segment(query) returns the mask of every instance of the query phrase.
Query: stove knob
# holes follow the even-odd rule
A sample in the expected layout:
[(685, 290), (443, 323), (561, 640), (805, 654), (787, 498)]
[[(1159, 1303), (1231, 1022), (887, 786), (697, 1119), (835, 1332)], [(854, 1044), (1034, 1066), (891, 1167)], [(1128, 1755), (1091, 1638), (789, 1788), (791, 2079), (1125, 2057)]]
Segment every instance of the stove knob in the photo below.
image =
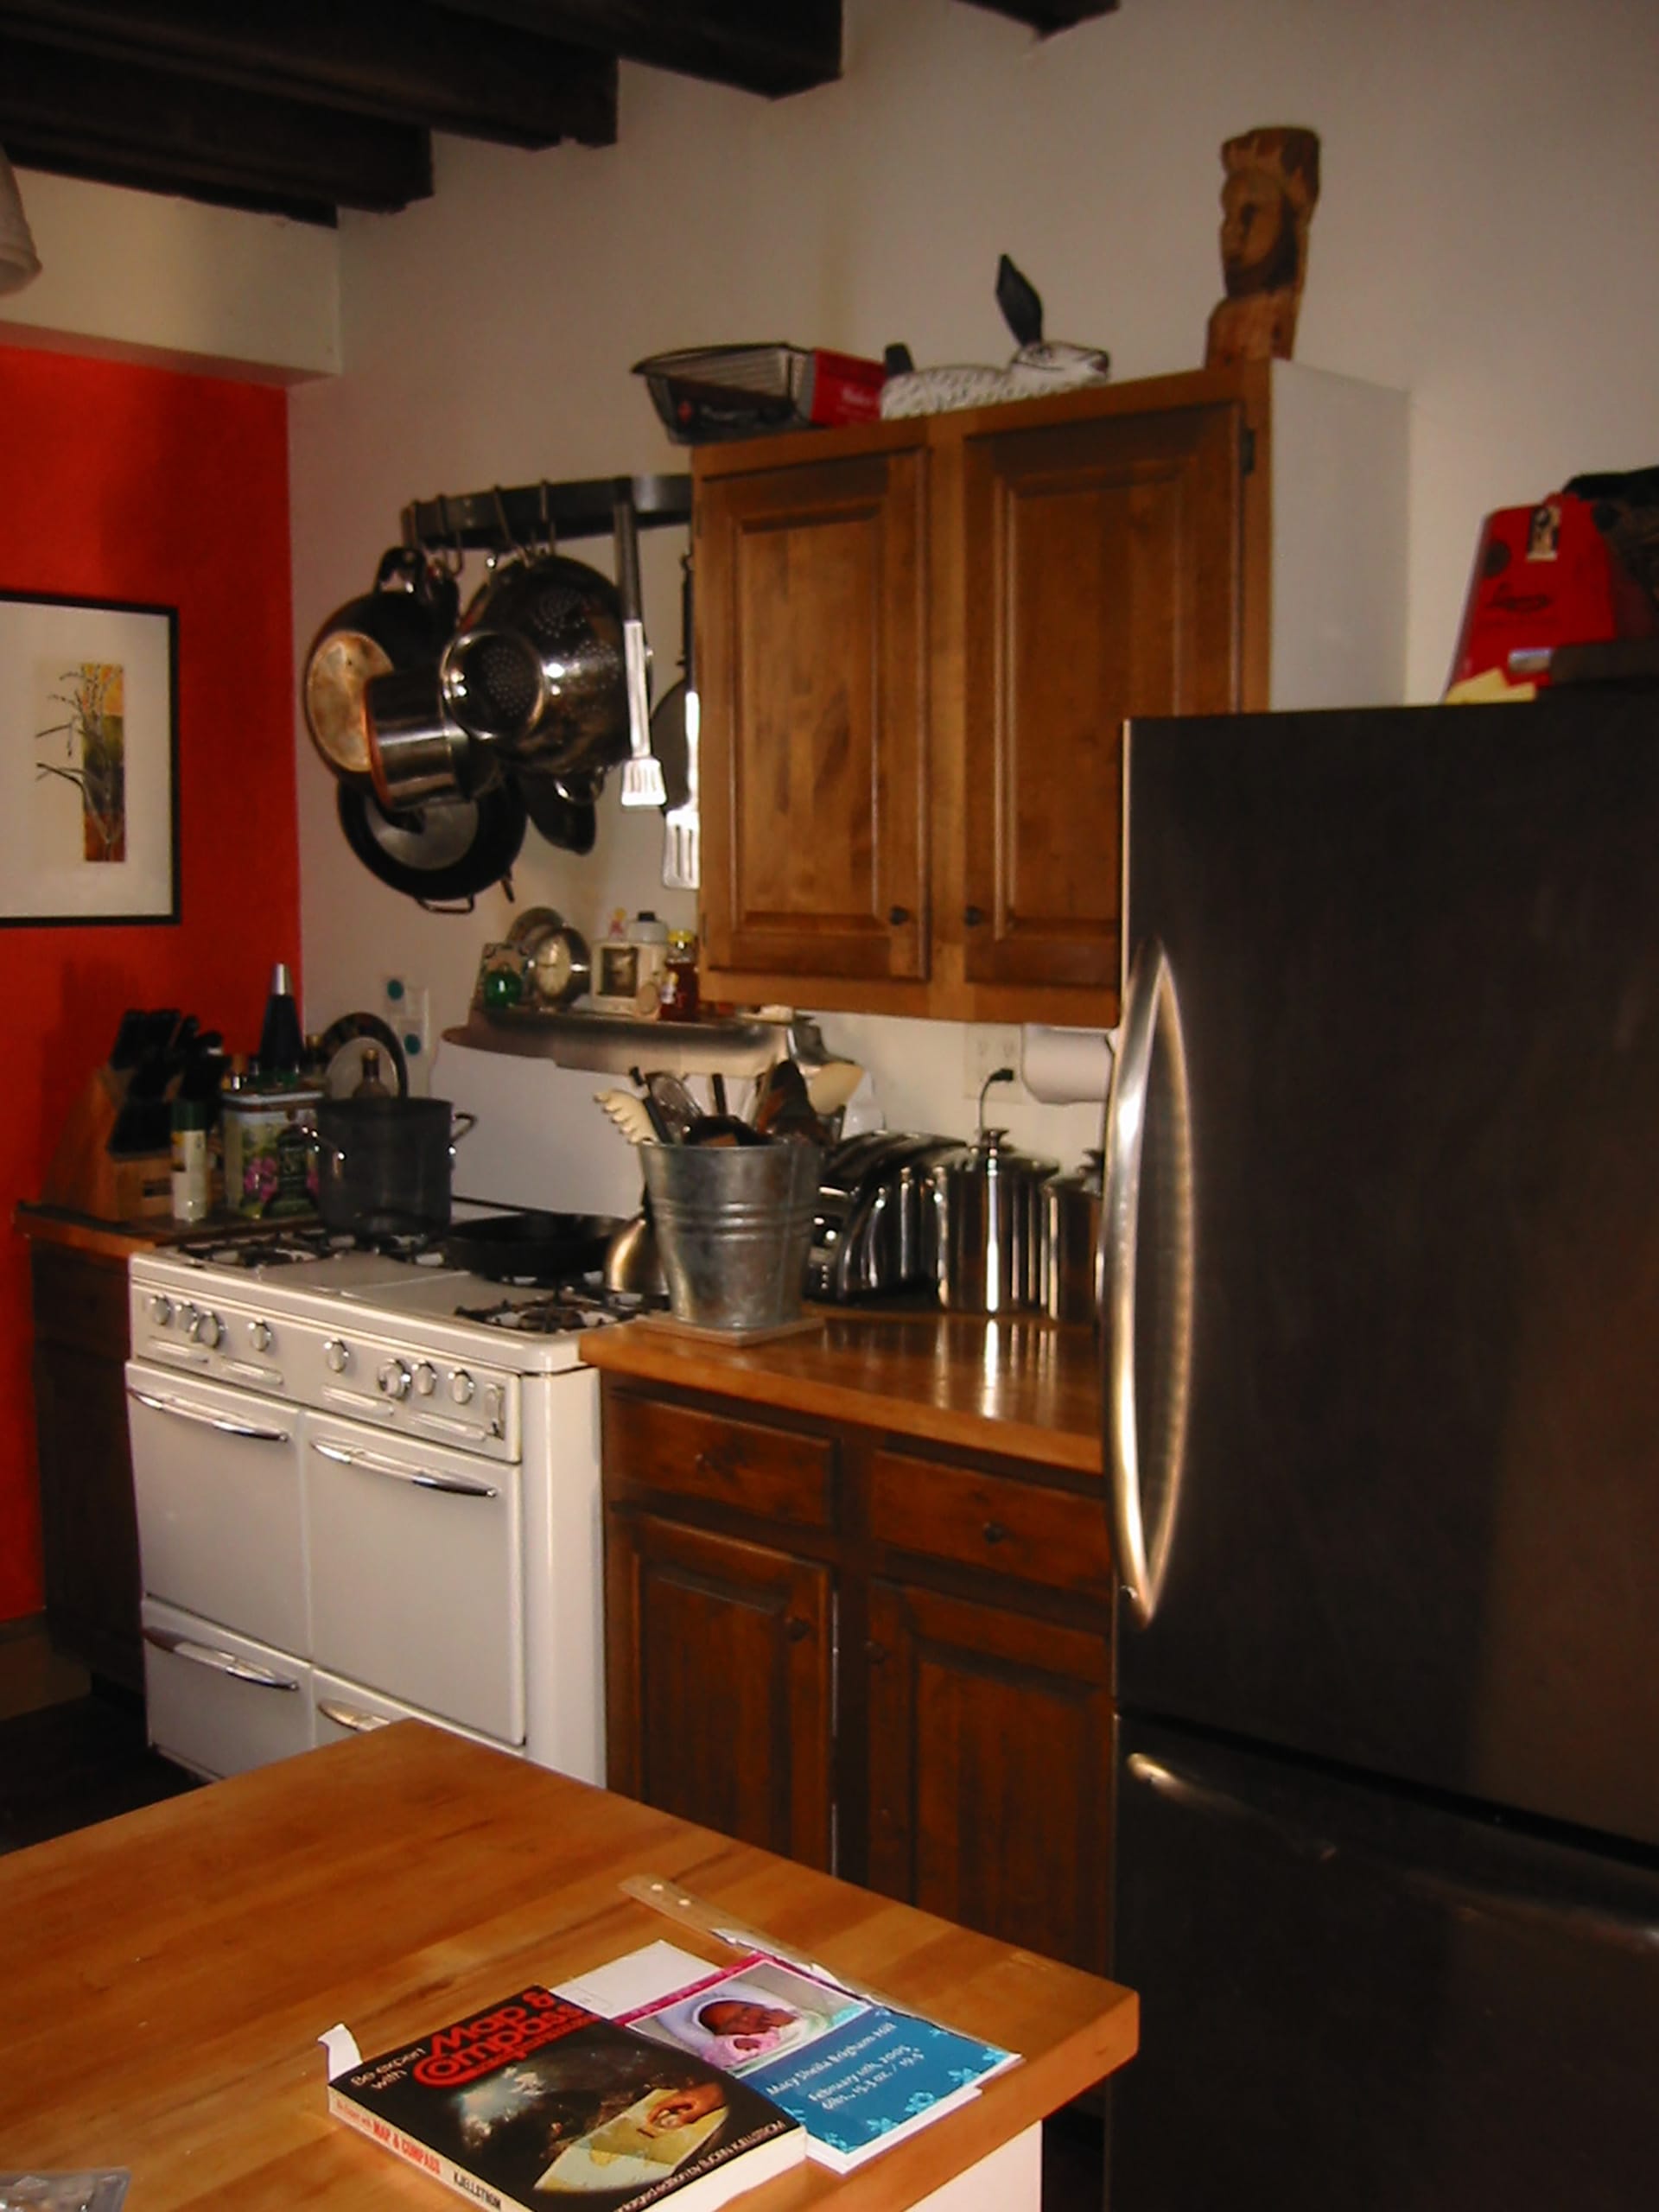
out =
[(401, 1360), (393, 1358), (384, 1362), (378, 1371), (378, 1382), (382, 1393), (393, 1400), (401, 1401), (408, 1397), (411, 1384), (410, 1368)]
[(435, 1369), (429, 1362), (422, 1362), (414, 1371), (413, 1382), (416, 1391), (423, 1397), (431, 1396), (436, 1389), (438, 1376)]
[(166, 1327), (173, 1319), (174, 1308), (171, 1301), (165, 1294), (153, 1294), (148, 1302), (148, 1308), (150, 1318), (158, 1326)]
[(323, 1355), (326, 1364), (331, 1372), (337, 1374), (345, 1372), (349, 1365), (351, 1354), (344, 1341), (336, 1338), (327, 1341), (323, 1347)]
[(455, 1371), (450, 1380), (450, 1395), (456, 1403), (465, 1405), (471, 1402), (474, 1393), (474, 1382), (469, 1373), (462, 1370)]
[(194, 1340), (207, 1349), (214, 1349), (223, 1342), (225, 1332), (223, 1323), (216, 1314), (210, 1311), (197, 1313), (189, 1324), (189, 1334)]
[(202, 1318), (200, 1310), (193, 1304), (188, 1303), (178, 1310), (179, 1325), (188, 1337), (194, 1340)]
[(273, 1341), (273, 1333), (269, 1324), (262, 1319), (254, 1319), (248, 1324), (248, 1336), (251, 1346), (255, 1351), (262, 1353), (270, 1350)]

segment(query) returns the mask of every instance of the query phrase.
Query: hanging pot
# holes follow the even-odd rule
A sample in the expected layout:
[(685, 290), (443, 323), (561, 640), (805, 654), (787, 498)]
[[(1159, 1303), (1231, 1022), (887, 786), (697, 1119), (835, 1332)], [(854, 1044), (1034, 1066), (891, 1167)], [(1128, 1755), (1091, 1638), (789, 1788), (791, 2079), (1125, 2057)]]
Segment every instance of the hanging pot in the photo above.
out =
[(559, 554), (513, 557), (499, 564), (467, 610), (461, 629), (442, 659), (442, 704), (450, 719), (471, 737), (501, 749), (512, 772), (559, 778), (604, 770), (628, 757), (627, 702), (620, 603), (616, 588), (598, 571)]
[(337, 794), (338, 819), (353, 850), (381, 881), (427, 904), (471, 899), (505, 876), (521, 849), (527, 820), (524, 801), (512, 784), (505, 782), (468, 798), (435, 802), (403, 811), (385, 810), (372, 791), (342, 784)]
[(336, 610), (321, 626), (307, 654), (302, 693), (308, 730), (324, 763), (343, 784), (362, 788), (372, 780), (372, 741), (364, 696), (369, 681), (394, 671), (435, 664), (454, 632), (459, 617), (459, 591), (454, 575), (415, 548), (392, 547), (381, 559), (373, 590)]

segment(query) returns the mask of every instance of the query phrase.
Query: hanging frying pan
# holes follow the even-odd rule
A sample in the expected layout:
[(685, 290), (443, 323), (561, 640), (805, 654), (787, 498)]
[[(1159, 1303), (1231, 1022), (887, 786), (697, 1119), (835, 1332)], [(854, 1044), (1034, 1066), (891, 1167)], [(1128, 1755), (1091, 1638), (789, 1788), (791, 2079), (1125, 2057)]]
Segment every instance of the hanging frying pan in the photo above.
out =
[(503, 878), (517, 859), (526, 831), (524, 800), (508, 781), (471, 796), (400, 811), (386, 811), (372, 791), (342, 782), (337, 794), (338, 819), (353, 850), (381, 881), (423, 902), (443, 902), (472, 898)]
[(365, 709), (365, 691), (371, 678), (438, 661), (459, 621), (459, 590), (454, 575), (417, 549), (398, 546), (382, 556), (373, 590), (337, 609), (321, 626), (306, 657), (302, 693), (308, 730), (323, 761), (344, 785), (365, 788), (372, 780), (372, 734)]
[(520, 768), (514, 778), (533, 826), (551, 844), (582, 855), (593, 850), (596, 838), (596, 812), (592, 786), (601, 779), (594, 778), (560, 779), (540, 768)]

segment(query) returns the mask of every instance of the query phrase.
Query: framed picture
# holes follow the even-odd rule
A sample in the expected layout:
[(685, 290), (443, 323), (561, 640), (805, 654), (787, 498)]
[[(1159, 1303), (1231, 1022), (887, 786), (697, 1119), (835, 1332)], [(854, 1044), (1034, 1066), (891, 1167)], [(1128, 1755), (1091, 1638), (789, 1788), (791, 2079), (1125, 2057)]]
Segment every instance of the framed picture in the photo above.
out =
[(174, 608), (22, 594), (0, 594), (0, 925), (176, 924), (179, 915), (176, 683), (177, 616)]

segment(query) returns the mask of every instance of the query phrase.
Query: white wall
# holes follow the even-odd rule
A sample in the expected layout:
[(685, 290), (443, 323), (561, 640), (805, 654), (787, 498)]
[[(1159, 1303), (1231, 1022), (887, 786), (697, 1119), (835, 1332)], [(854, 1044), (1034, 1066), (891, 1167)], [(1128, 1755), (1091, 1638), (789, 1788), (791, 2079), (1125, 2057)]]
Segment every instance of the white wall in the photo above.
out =
[(21, 169), (16, 181), (42, 270), (25, 289), (0, 299), (0, 341), (281, 383), (336, 372), (340, 366), (337, 235), (327, 228)]
[[(1325, 168), (1297, 347), (1300, 359), (1411, 391), (1408, 696), (1431, 700), (1444, 683), (1480, 516), (1552, 489), (1573, 472), (1659, 461), (1659, 289), (1649, 278), (1659, 188), (1659, 13), (1649, 0), (1144, 0), (1045, 43), (958, 0), (848, 0), (843, 79), (775, 105), (648, 71), (624, 69), (619, 146), (531, 155), (441, 141), (435, 199), (391, 219), (346, 218), (341, 232), (345, 374), (292, 395), (296, 648), (335, 605), (365, 586), (408, 499), (493, 484), (681, 466), (628, 367), (648, 351), (692, 342), (781, 338), (870, 353), (902, 338), (922, 363), (1002, 358), (1009, 343), (991, 296), (997, 252), (1007, 249), (1044, 295), (1049, 335), (1106, 345), (1122, 378), (1198, 365), (1218, 285), (1218, 143), (1254, 124), (1300, 123), (1321, 133)], [(348, 854), (334, 821), (332, 784), (299, 736), (308, 1023), (376, 1001), (390, 968), (429, 982), (440, 1022), (461, 1018), (483, 942), (505, 929), (512, 909), (493, 893), (469, 921), (430, 917), (377, 885)], [(618, 902), (681, 918), (694, 902), (659, 889), (655, 820), (625, 817), (607, 794), (598, 854), (579, 861), (531, 839), (517, 878), (520, 905), (545, 900), (592, 927)], [(884, 1071), (894, 1122), (965, 1128), (961, 1033), (949, 1027), (829, 1019), (828, 1034)], [(678, 543), (645, 540), (647, 620), (671, 660)], [(1018, 1135), (1074, 1159), (1098, 1119), (1090, 1110), (1030, 1109), (1008, 1116)]]

